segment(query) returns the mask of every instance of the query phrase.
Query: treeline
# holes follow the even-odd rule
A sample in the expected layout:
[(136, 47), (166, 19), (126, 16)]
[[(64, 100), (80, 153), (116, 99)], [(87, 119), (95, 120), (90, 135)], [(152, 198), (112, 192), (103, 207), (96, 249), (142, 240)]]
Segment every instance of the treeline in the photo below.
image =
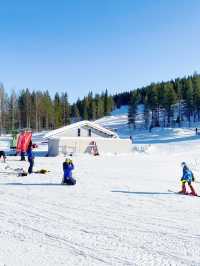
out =
[(62, 126), (70, 124), (70, 123), (86, 119), (94, 120), (110, 113), (114, 105), (112, 96), (109, 96), (107, 90), (100, 94), (95, 94), (94, 97), (91, 91), (83, 100), (78, 99), (76, 103), (70, 104), (68, 100), (68, 96), (67, 92), (60, 93), (55, 93), (54, 97), (50, 97), (49, 91), (31, 91), (28, 89), (22, 90), (17, 94), (13, 90), (10, 95), (7, 94), (2, 84), (0, 84), (0, 134), (9, 132), (15, 130), (27, 128), (36, 131), (46, 130), (58, 128)]
[[(148, 86), (129, 92), (123, 93), (119, 95), (115, 95), (114, 97), (116, 105), (129, 104), (128, 115), (128, 119), (129, 125), (135, 129), (138, 118), (144, 122), (143, 126), (147, 128), (152, 127), (169, 127), (186, 125), (190, 126), (192, 122), (200, 122), (200, 75), (195, 73), (194, 75), (182, 78), (178, 78), (167, 82), (153, 83)], [(138, 106), (142, 103), (142, 110), (138, 111)]]
[[(30, 128), (34, 131), (48, 130), (58, 128), (65, 125), (82, 120), (95, 120), (109, 114), (115, 108), (124, 105), (129, 105), (128, 116), (128, 124), (135, 129), (137, 120), (143, 121), (143, 127), (147, 128), (151, 127), (160, 126), (166, 127), (171, 126), (181, 126), (186, 121), (190, 127), (191, 122), (200, 122), (200, 75), (195, 73), (194, 75), (165, 82), (153, 83), (147, 86), (134, 90), (117, 94), (113, 96), (109, 95), (107, 90), (99, 94), (94, 95), (91, 91), (83, 99), (79, 99), (71, 105), (68, 100), (68, 96), (67, 92), (60, 93), (55, 93), (54, 97), (51, 97), (48, 91), (32, 91), (29, 89), (22, 90), (17, 94), (13, 91), (8, 96), (2, 84), (0, 84), (0, 134), (9, 132), (16, 129)], [(142, 109), (138, 110), (139, 105)]]

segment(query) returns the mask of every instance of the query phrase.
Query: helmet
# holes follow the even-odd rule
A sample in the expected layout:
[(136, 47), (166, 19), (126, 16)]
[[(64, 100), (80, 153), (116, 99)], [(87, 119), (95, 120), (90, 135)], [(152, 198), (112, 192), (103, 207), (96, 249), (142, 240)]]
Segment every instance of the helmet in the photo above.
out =
[(181, 164), (182, 168), (184, 166), (186, 166), (186, 164), (187, 163), (183, 162)]

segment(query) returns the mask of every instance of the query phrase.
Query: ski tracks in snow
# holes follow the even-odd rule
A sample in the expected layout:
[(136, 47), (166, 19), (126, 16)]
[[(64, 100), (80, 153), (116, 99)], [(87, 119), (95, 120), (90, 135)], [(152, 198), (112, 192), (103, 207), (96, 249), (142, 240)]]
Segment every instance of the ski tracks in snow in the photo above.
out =
[[(200, 256), (199, 203), (198, 199), (182, 198), (165, 192), (163, 188), (171, 186), (171, 182), (165, 173), (166, 166), (161, 159), (152, 165), (153, 158), (143, 157), (133, 158), (129, 156), (119, 157), (110, 156), (96, 159), (92, 157), (85, 157), (75, 158), (76, 171), (77, 183), (76, 187), (58, 186), (61, 180), (60, 167), (58, 160), (53, 161), (49, 158), (42, 158), (44, 167), (48, 169), (48, 162), (53, 165), (49, 176), (33, 175), (26, 178), (6, 177), (1, 179), (0, 194), (0, 261), (7, 266), (25, 266), (40, 265), (44, 266), (93, 265), (111, 265), (116, 266), (129, 265), (133, 266), (182, 265), (200, 266)], [(144, 159), (146, 166), (141, 173), (141, 168), (144, 164)], [(159, 174), (155, 175), (155, 167)], [(134, 176), (131, 169), (134, 168)]]

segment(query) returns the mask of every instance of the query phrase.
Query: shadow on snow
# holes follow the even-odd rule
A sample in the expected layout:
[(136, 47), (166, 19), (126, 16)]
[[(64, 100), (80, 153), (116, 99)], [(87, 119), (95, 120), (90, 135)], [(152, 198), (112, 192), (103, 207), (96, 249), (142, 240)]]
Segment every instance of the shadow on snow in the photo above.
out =
[(5, 185), (10, 186), (8, 185), (13, 186), (64, 186), (60, 183), (1, 183), (0, 185)]
[(128, 194), (143, 195), (166, 195), (175, 194), (172, 192), (149, 192), (137, 191), (135, 192), (131, 191), (115, 190), (110, 191), (112, 192), (123, 193)]

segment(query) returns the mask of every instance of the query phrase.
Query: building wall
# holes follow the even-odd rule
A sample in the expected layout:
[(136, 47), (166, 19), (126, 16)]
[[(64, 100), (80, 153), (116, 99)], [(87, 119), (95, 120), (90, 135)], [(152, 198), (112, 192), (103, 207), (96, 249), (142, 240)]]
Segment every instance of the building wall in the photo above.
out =
[[(78, 127), (76, 128), (68, 129), (63, 132), (59, 133), (56, 135), (55, 136), (56, 138), (65, 137), (77, 137), (78, 135)], [(109, 138), (109, 136), (108, 135), (103, 133), (104, 132), (96, 131), (95, 129), (91, 128), (90, 127), (91, 131), (91, 137), (100, 137), (100, 138), (104, 137)], [(88, 137), (89, 129), (89, 127), (85, 126), (83, 127), (81, 127), (80, 130), (81, 137)]]
[(97, 147), (99, 154), (109, 153), (116, 154), (124, 153), (128, 153), (132, 152), (133, 148), (132, 143), (130, 139), (110, 138), (89, 138), (77, 137), (75, 138), (63, 138), (49, 139), (48, 144), (48, 155), (51, 156), (56, 156), (61, 153), (65, 154), (74, 153), (91, 153), (94, 146), (93, 147), (92, 141), (96, 142)]

